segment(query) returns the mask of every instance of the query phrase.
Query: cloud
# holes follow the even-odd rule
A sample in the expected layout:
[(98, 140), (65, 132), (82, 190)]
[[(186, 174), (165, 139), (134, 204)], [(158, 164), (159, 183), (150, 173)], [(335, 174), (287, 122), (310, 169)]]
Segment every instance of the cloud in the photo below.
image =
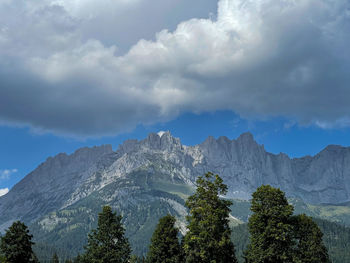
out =
[[(174, 31), (161, 30), (152, 41), (141, 39), (124, 54), (118, 53), (118, 43), (108, 44), (112, 40), (86, 33), (86, 25), (107, 10), (92, 8), (97, 1), (58, 1), (48, 4), (43, 0), (38, 7), (10, 4), (0, 6), (0, 77), (0, 119), (7, 124), (26, 124), (39, 131), (85, 136), (112, 134), (128, 130), (138, 125), (170, 120), (185, 112), (202, 112), (222, 110), (232, 110), (244, 118), (262, 119), (277, 116), (286, 117), (303, 125), (315, 124), (321, 127), (348, 125), (350, 106), (348, 102), (350, 98), (350, 54), (349, 49), (350, 3), (345, 0), (307, 0), (303, 1), (279, 0), (246, 1), (240, 0), (219, 0), (216, 18), (200, 19), (191, 19), (180, 23)], [(22, 24), (18, 23), (12, 18), (22, 9)], [(140, 1), (132, 4), (141, 6)]]
[(7, 188), (3, 188), (5, 189), (0, 189), (0, 197), (7, 194), (9, 191), (9, 189)]
[(3, 169), (5, 170), (0, 170), (0, 180), (4, 180), (9, 179), (11, 175), (18, 172), (18, 170), (16, 169)]

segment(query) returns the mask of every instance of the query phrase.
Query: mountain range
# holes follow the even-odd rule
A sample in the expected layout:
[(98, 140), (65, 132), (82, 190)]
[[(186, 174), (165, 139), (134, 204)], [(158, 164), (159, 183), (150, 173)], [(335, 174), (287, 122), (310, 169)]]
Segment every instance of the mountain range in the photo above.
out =
[[(266, 184), (281, 188), (291, 199), (320, 211), (326, 207), (345, 207), (348, 214), (350, 208), (346, 205), (350, 200), (350, 148), (334, 145), (330, 145), (314, 156), (307, 156), (300, 158), (291, 158), (282, 153), (276, 155), (266, 151), (263, 145), (259, 145), (250, 133), (245, 133), (233, 140), (223, 137), (216, 139), (210, 136), (201, 144), (193, 146), (182, 145), (180, 139), (174, 137), (168, 132), (150, 133), (144, 140), (127, 140), (114, 152), (111, 145), (79, 149), (70, 155), (62, 153), (48, 159), (25, 177), (6, 194), (0, 198), (0, 231), (4, 230), (15, 220), (21, 220), (28, 224), (38, 242), (53, 244), (68, 251), (81, 251), (82, 245), (78, 238), (86, 239), (86, 233), (96, 225), (97, 214), (103, 204), (108, 204), (122, 214), (129, 238), (134, 249), (142, 253), (146, 250), (144, 242), (149, 238), (158, 218), (167, 213), (174, 214), (178, 219), (178, 227), (185, 232), (185, 218), (187, 211), (184, 205), (186, 198), (194, 191), (196, 178), (209, 171), (220, 175), (229, 188), (226, 198), (238, 200), (245, 205), (258, 186)], [(232, 211), (233, 221), (245, 221), (246, 216)]]

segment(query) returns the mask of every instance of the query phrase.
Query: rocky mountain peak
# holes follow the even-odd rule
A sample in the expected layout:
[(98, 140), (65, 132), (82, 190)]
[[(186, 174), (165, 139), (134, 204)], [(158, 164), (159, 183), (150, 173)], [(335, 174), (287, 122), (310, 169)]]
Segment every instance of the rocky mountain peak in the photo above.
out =
[(243, 133), (235, 140), (238, 142), (245, 144), (257, 144), (252, 134), (253, 133), (247, 132)]
[(113, 152), (112, 147), (109, 143), (108, 145), (95, 146), (91, 147), (86, 147), (80, 148), (73, 153), (69, 155), (65, 153), (60, 153), (53, 157), (47, 158), (46, 162), (43, 163), (38, 167), (47, 169), (48, 167), (51, 169), (55, 169), (59, 167), (64, 167), (73, 165), (77, 170), (81, 169), (81, 165), (85, 166), (88, 163), (94, 162), (103, 156), (109, 154)]
[(330, 160), (334, 160), (340, 158), (338, 161), (343, 159), (339, 157), (341, 157), (348, 158), (350, 155), (350, 149), (349, 147), (345, 147), (338, 145), (328, 145), (320, 152), (316, 155), (314, 157), (318, 159), (330, 161)]
[(335, 153), (339, 153), (341, 151), (346, 149), (346, 148), (339, 145), (327, 145), (329, 146), (325, 147), (323, 151), (320, 152), (323, 153), (321, 152)]
[(220, 136), (217, 141), (222, 144), (227, 143), (231, 143), (232, 142), (228, 137), (224, 136)]
[(73, 153), (73, 156), (77, 156), (92, 155), (97, 155), (95, 156), (101, 155), (108, 154), (113, 152), (112, 147), (112, 145), (108, 144), (105, 145), (89, 147), (84, 147), (77, 150)]
[(153, 151), (151, 150), (162, 151), (168, 151), (181, 150), (182, 146), (180, 139), (173, 137), (169, 131), (161, 131), (157, 133), (150, 133), (147, 138), (141, 141), (134, 139), (130, 139), (123, 142), (123, 144), (119, 145), (118, 151), (122, 153), (129, 153), (140, 150)]
[(139, 141), (136, 139), (130, 139), (125, 141), (120, 145), (119, 146), (118, 151), (119, 151), (123, 153), (129, 153), (137, 149), (139, 145)]
[(161, 131), (157, 133), (150, 133), (146, 139), (142, 141), (141, 140), (141, 145), (149, 149), (165, 151), (173, 151), (177, 149), (179, 149), (178, 150), (182, 148), (182, 145), (179, 138), (177, 138), (173, 137), (169, 131), (163, 132), (165, 131)]
[(170, 131), (160, 131), (157, 133), (159, 137), (162, 137), (163, 135), (170, 136), (171, 136), (171, 135)]

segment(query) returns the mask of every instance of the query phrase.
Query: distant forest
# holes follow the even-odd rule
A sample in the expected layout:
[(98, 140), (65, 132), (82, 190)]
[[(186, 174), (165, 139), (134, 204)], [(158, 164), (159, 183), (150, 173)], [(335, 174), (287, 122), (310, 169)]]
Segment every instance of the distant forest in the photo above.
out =
[(41, 243), (36, 244), (32, 241), (33, 237), (24, 223), (16, 220), (1, 238), (0, 247), (0, 263), (7, 263), (45, 262), (106, 263), (146, 262), (151, 263), (226, 263), (231, 262), (244, 263), (274, 263), (278, 262), (295, 263), (341, 263), (350, 262), (350, 228), (324, 220), (309, 217), (304, 214), (295, 215), (293, 206), (289, 204), (283, 192), (279, 189), (266, 185), (259, 187), (253, 195), (251, 206), (251, 214), (247, 224), (241, 224), (234, 227), (230, 226), (229, 214), (232, 201), (220, 198), (227, 192), (227, 187), (219, 176), (208, 173), (198, 178), (196, 192), (187, 199), (186, 205), (190, 212), (187, 218), (187, 233), (183, 236), (176, 226), (176, 218), (171, 215), (166, 215), (160, 219), (154, 231), (147, 250), (144, 256), (136, 255), (132, 250), (122, 223), (122, 216), (118, 215), (108, 206), (104, 206), (98, 217), (97, 227), (90, 232), (87, 239), (77, 236), (71, 243), (73, 247), (82, 240), (87, 240), (83, 251), (78, 251), (74, 257), (64, 249)]

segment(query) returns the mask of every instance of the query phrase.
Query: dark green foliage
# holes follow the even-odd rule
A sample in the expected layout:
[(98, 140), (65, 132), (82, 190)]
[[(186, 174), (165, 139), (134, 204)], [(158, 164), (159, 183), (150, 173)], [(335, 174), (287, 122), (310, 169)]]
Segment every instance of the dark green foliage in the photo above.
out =
[[(43, 229), (39, 222), (30, 226), (31, 233), (34, 233), (34, 240), (36, 243), (33, 248), (41, 263), (51, 262), (52, 254), (56, 252), (61, 260), (64, 260), (74, 258), (79, 253), (83, 253), (83, 245), (87, 243), (87, 236), (90, 230), (97, 227), (98, 212), (100, 211), (101, 207), (100, 205), (99, 208), (93, 211), (93, 215), (86, 212), (87, 208), (73, 208), (70, 210), (62, 210), (54, 213), (54, 215), (63, 220), (56, 225), (55, 229), (49, 230)], [(64, 217), (65, 213), (70, 216)], [(91, 219), (95, 220), (93, 223)]]
[(294, 237), (296, 240), (297, 246), (295, 250), (294, 257), (294, 262), (299, 263), (326, 263), (330, 262), (327, 250), (323, 243), (322, 238), (323, 234), (320, 229), (314, 221), (309, 217), (304, 214), (299, 215), (295, 216), (291, 219), (294, 229)]
[(184, 246), (187, 263), (206, 263), (210, 262), (217, 263), (223, 263), (236, 262), (234, 247), (230, 239), (231, 232), (228, 219), (229, 215), (231, 202), (227, 200), (220, 199), (218, 195), (225, 195), (227, 191), (227, 187), (219, 176), (212, 173), (208, 173), (203, 176), (199, 177), (196, 182), (197, 186), (196, 192), (188, 198), (186, 205), (189, 209), (190, 214), (187, 218), (188, 222), (188, 232), (185, 237), (184, 242)]
[(245, 253), (246, 262), (251, 263), (286, 263), (290, 262), (299, 263), (328, 263), (329, 259), (327, 250), (323, 243), (322, 238), (323, 234), (315, 222), (309, 217), (304, 214), (295, 216), (292, 216), (294, 208), (288, 202), (283, 192), (279, 189), (274, 188), (268, 185), (262, 185), (253, 195), (251, 209), (253, 213), (249, 220), (248, 226), (250, 234), (250, 243)]
[(35, 263), (39, 263), (39, 261), (36, 255), (34, 254), (36, 253), (32, 253), (32, 258), (31, 256), (30, 262)]
[(176, 221), (175, 217), (171, 216), (172, 215), (167, 215), (159, 220), (159, 222), (155, 230), (151, 239), (151, 243), (147, 257), (147, 263), (181, 263), (181, 249), (178, 238), (178, 230), (174, 226)]
[(247, 247), (249, 243), (249, 237), (250, 237), (248, 229), (247, 224), (242, 224), (232, 228), (232, 230), (231, 239), (235, 247), (235, 253), (239, 263), (245, 262), (243, 260), (243, 254)]
[(0, 263), (6, 263), (6, 258), (2, 255), (0, 253)]
[[(321, 219), (313, 218), (313, 220), (319, 227), (323, 233), (323, 241), (328, 251), (330, 259), (332, 263), (341, 263), (350, 262), (350, 228), (348, 227), (342, 226), (336, 223), (327, 221)], [(232, 240), (235, 245), (236, 251), (237, 256), (240, 263), (244, 262), (242, 255), (245, 249), (249, 239), (249, 233), (247, 224), (242, 224), (232, 229)]]
[[(55, 254), (59, 255), (59, 261), (64, 262), (75, 257), (75, 254), (73, 255), (69, 253), (69, 251), (62, 249), (51, 244), (41, 243), (42, 242), (38, 243), (34, 243), (33, 250), (35, 254), (38, 258), (40, 263), (47, 263), (51, 262), (53, 254)], [(34, 235), (33, 239), (35, 240), (36, 237)], [(83, 242), (84, 238), (83, 240), (78, 242)]]
[(136, 255), (131, 255), (130, 259), (130, 263), (145, 263), (146, 261), (144, 257), (139, 257)]
[[(293, 205), (294, 209), (294, 214), (305, 214), (313, 218), (318, 218), (337, 223), (350, 227), (350, 204), (344, 204), (338, 205), (326, 204), (312, 205), (306, 203), (300, 199), (296, 198), (288, 198), (289, 204)], [(243, 221), (244, 222), (248, 222), (248, 219), (252, 213), (250, 209), (251, 205), (251, 202), (247, 200), (242, 200), (234, 199), (231, 208), (231, 215)]]
[(127, 239), (124, 235), (125, 230), (121, 223), (122, 217), (115, 214), (109, 206), (104, 206), (102, 211), (99, 215), (98, 220), (98, 225), (96, 230), (92, 230), (88, 237), (88, 244), (86, 247), (86, 252), (83, 256), (83, 260), (90, 263), (125, 263), (129, 261), (131, 251), (129, 243)]
[(30, 235), (27, 226), (23, 223), (19, 221), (15, 221), (9, 228), (1, 239), (0, 249), (1, 253), (8, 263), (18, 263), (37, 262), (37, 259), (35, 255), (32, 250), (32, 245), (35, 244), (31, 241), (32, 239), (32, 235)]
[(328, 251), (330, 258), (333, 263), (341, 263), (350, 262), (350, 228), (348, 227), (342, 226), (336, 223), (335, 223), (320, 219), (313, 219), (318, 225), (323, 233), (323, 240), (326, 247)]
[(73, 262), (76, 263), (86, 263), (86, 261), (84, 261), (84, 259), (82, 255), (78, 254), (74, 259)]
[(246, 262), (253, 263), (279, 263), (292, 262), (292, 249), (294, 245), (292, 233), (293, 228), (290, 222), (290, 218), (293, 213), (293, 207), (289, 205), (284, 193), (279, 189), (274, 188), (268, 185), (263, 185), (256, 190), (253, 194), (251, 209), (253, 213), (249, 220), (248, 226), (250, 234), (250, 243), (246, 252)]
[(232, 202), (233, 203), (230, 208), (231, 210), (230, 214), (236, 218), (237, 218), (244, 222), (248, 222), (248, 220), (252, 213), (250, 209), (251, 205), (250, 201), (246, 200), (233, 199)]
[(51, 261), (53, 263), (59, 263), (59, 259), (56, 253), (54, 253), (54, 254)]

